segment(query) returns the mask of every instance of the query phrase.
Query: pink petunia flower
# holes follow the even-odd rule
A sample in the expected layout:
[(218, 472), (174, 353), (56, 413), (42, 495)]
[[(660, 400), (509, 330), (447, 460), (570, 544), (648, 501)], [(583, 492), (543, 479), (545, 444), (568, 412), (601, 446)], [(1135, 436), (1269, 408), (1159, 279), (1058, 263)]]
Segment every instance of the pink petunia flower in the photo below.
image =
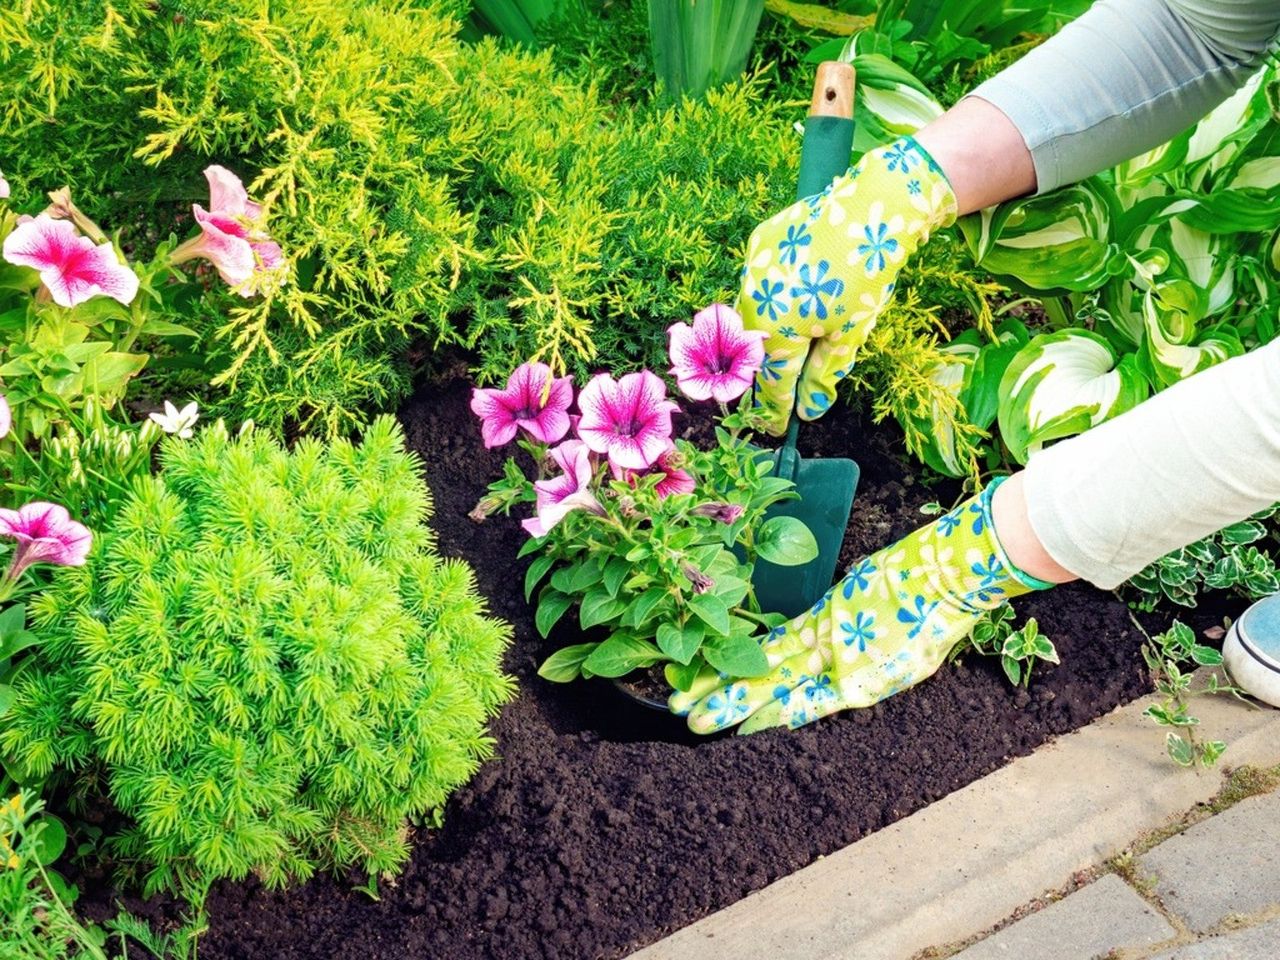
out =
[(249, 199), (242, 182), (237, 176), (221, 166), (213, 165), (204, 171), (210, 190), (210, 211), (195, 203), (192, 208), (195, 219), (201, 230), (200, 235), (185, 242), (174, 251), (171, 262), (177, 264), (196, 258), (206, 259), (214, 265), (222, 279), (238, 293), (245, 298), (280, 287), (288, 275), (288, 265), (279, 246), (266, 233), (262, 207)]
[(673, 365), (670, 371), (676, 378), (681, 391), (692, 400), (712, 400), (724, 403), (737, 399), (749, 389), (763, 362), (765, 331), (745, 330), (741, 317), (731, 308), (722, 304), (714, 304), (695, 314), (692, 326), (682, 323), (672, 324), (669, 328), (669, 355)]
[(624, 375), (618, 382), (607, 374), (597, 374), (583, 389), (579, 397), (581, 419), (578, 425), (578, 434), (591, 450), (608, 455), (611, 465), (634, 470), (647, 470), (671, 445), (671, 414), (680, 409), (676, 403), (666, 398), (666, 387), (662, 380), (649, 370)]
[(690, 512), (695, 515), (709, 518), (726, 525), (732, 525), (742, 516), (745, 510), (741, 505), (722, 502), (708, 502), (697, 506)]
[(3, 257), (7, 262), (36, 269), (55, 302), (64, 307), (73, 307), (99, 295), (108, 296), (128, 306), (138, 292), (139, 281), (132, 269), (121, 263), (110, 241), (98, 244), (79, 234), (73, 224), (41, 213), (20, 223), (3, 242)]
[(695, 481), (692, 475), (681, 467), (681, 460), (675, 448), (672, 444), (654, 463), (648, 470), (642, 471), (629, 470), (610, 463), (610, 470), (615, 479), (631, 481), (634, 485), (635, 479), (641, 476), (661, 473), (663, 478), (655, 486), (655, 491), (660, 500), (677, 493), (692, 493), (695, 488)]
[(604, 510), (589, 489), (593, 474), (589, 448), (579, 440), (568, 440), (549, 451), (551, 457), (564, 472), (560, 476), (535, 482), (537, 516), (522, 521), (522, 526), (532, 537), (543, 537), (573, 510), (582, 509), (598, 515), (604, 515)]
[(5, 396), (0, 393), (0, 439), (6, 436), (9, 432), (12, 426), (12, 412)]
[(570, 429), (571, 419), (567, 412), (573, 400), (572, 381), (570, 377), (553, 379), (550, 368), (541, 362), (531, 361), (521, 365), (510, 375), (505, 389), (473, 388), (471, 410), (482, 420), (482, 437), (486, 448), (501, 446), (513, 440), (519, 428), (523, 428), (535, 439), (543, 443), (555, 443), (562, 439)]
[(28, 566), (37, 563), (48, 563), (65, 566), (79, 566), (84, 564), (92, 542), (92, 534), (85, 526), (71, 519), (67, 510), (60, 505), (44, 502), (32, 502), (16, 510), (0, 508), (0, 536), (16, 540), (16, 546), (6, 577), (14, 582)]

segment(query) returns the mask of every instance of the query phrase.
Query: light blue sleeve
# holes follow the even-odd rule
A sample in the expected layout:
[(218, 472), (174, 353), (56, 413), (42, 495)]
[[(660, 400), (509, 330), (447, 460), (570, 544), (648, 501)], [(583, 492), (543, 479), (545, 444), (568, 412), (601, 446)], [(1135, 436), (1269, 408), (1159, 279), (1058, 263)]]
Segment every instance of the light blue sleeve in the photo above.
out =
[(1186, 129), (1238, 89), (1276, 46), (1280, 23), (1280, 0), (1098, 0), (1086, 13), (970, 94), (996, 106), (1013, 121), (1033, 154), (1038, 194), (1079, 180), (1154, 147)]

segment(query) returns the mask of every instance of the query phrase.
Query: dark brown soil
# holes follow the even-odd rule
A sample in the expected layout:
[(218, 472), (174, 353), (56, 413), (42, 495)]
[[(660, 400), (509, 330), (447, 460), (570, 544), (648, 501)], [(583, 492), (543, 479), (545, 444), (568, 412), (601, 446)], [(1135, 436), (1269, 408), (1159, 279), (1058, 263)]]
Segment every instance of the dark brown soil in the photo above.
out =
[[(536, 676), (536, 665), (566, 637), (538, 638), (521, 594), (523, 563), (513, 559), (524, 536), (514, 520), (495, 518), (477, 526), (466, 515), (501, 465), (502, 453), (485, 451), (467, 407), (467, 385), (460, 379), (425, 389), (400, 412), (410, 445), (425, 457), (442, 552), (469, 559), (494, 612), (516, 625), (507, 666), (519, 679), (520, 694), (494, 723), (499, 755), (448, 803), (442, 829), (418, 831), (405, 872), (374, 901), (346, 879), (320, 878), (288, 893), (271, 893), (254, 883), (216, 885), (208, 903), (210, 927), (200, 947), (202, 960), (422, 960), (585, 960), (620, 957), (920, 808), (1145, 691), (1137, 631), (1119, 600), (1084, 586), (1065, 587), (1017, 602), (1019, 615), (1034, 615), (1059, 647), (1062, 666), (1038, 670), (1028, 692), (1011, 688), (995, 663), (973, 657), (889, 701), (802, 729), (699, 741), (669, 719), (626, 703), (608, 683), (553, 685)], [(926, 519), (919, 510), (927, 501), (955, 499), (953, 484), (932, 489), (913, 479), (896, 430), (866, 426), (843, 409), (801, 433), (806, 450), (854, 456), (863, 475), (842, 559), (845, 563), (906, 533)]]

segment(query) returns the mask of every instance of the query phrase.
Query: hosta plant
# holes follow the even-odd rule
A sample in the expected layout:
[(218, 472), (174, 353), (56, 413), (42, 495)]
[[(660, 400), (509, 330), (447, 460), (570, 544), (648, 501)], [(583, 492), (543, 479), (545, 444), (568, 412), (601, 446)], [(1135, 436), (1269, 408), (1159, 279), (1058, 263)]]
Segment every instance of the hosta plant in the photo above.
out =
[(432, 814), (493, 750), (484, 725), (512, 688), (499, 667), (509, 627), (487, 616), (467, 565), (437, 557), (429, 528), (430, 497), (393, 419), (378, 419), (360, 443), (301, 441), (290, 451), (252, 427), (232, 436), (220, 422), (186, 439), (174, 434), (163, 443), (158, 474), (139, 480), (83, 567), (63, 574), (30, 605), (29, 616), (43, 643), (40, 657), (13, 682), (14, 702), (0, 729), (0, 751), (32, 775), (65, 781), (92, 770), (84, 790), (102, 783), (127, 822), (111, 842), (118, 855), (151, 865), (147, 887), (197, 888), (213, 879), (256, 873), (272, 887), (328, 867), (359, 866), (373, 873), (393, 870), (406, 857), (408, 819)]
[(520, 430), (533, 477), (513, 457), (474, 515), (478, 520), (494, 510), (531, 502), (536, 514), (522, 522), (531, 537), (519, 555), (534, 555), (525, 579), (526, 597), (537, 595), (535, 622), (543, 637), (575, 606), (579, 627), (600, 637), (559, 649), (539, 669), (544, 678), (559, 681), (592, 676), (617, 677), (661, 662), (671, 685), (686, 690), (704, 663), (732, 676), (754, 676), (768, 669), (758, 636), (780, 619), (758, 609), (750, 582), (757, 557), (787, 566), (807, 562), (818, 552), (811, 531), (795, 518), (764, 516), (771, 505), (794, 496), (792, 482), (771, 475), (772, 459), (748, 442), (754, 418), (746, 397), (732, 413), (726, 404), (744, 396), (763, 359), (762, 333), (745, 331), (740, 318), (728, 307), (716, 305), (669, 329), (671, 372), (689, 400), (719, 403), (722, 415), (709, 448), (672, 438), (672, 416), (679, 411), (661, 378), (648, 369), (619, 378), (599, 373), (577, 395), (578, 414), (570, 414), (574, 391), (569, 378), (553, 379), (545, 365), (527, 364), (517, 370), (505, 391), (476, 389), (473, 404), (489, 447), (509, 443)]

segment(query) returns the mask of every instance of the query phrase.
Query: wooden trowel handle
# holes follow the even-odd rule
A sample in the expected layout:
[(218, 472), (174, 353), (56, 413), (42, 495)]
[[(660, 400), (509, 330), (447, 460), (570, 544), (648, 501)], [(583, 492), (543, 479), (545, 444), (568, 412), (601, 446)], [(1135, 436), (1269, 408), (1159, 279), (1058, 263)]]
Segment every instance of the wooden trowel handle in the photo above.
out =
[(841, 61), (824, 61), (817, 69), (810, 110), (810, 116), (827, 116), (852, 119), (854, 111), (855, 70), (852, 65)]

